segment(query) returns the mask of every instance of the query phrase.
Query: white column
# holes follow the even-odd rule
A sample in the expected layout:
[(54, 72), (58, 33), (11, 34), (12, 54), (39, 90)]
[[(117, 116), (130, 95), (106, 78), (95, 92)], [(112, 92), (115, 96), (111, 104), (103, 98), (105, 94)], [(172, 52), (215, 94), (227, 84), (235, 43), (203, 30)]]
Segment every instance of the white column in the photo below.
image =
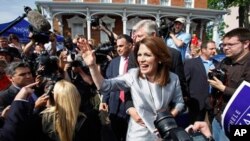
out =
[(87, 24), (87, 36), (88, 40), (91, 39), (91, 18), (89, 10), (89, 8), (87, 8), (87, 18), (86, 16)]
[(214, 20), (213, 34), (213, 41), (215, 41), (217, 47), (219, 44), (219, 35), (218, 30), (219, 22), (217, 18)]
[(127, 28), (127, 20), (126, 13), (126, 9), (124, 9), (123, 14), (122, 20), (123, 22), (123, 34), (128, 34), (126, 33), (127, 31), (126, 32)]
[(191, 23), (190, 16), (187, 16), (186, 21), (186, 33), (190, 33), (190, 27)]
[(156, 21), (155, 21), (157, 24), (159, 28), (160, 26), (160, 15), (161, 11), (159, 10), (156, 16)]
[(201, 23), (200, 27), (201, 25), (200, 30), (200, 35), (199, 33), (200, 36), (199, 37), (202, 41), (204, 27), (204, 22), (201, 22)]

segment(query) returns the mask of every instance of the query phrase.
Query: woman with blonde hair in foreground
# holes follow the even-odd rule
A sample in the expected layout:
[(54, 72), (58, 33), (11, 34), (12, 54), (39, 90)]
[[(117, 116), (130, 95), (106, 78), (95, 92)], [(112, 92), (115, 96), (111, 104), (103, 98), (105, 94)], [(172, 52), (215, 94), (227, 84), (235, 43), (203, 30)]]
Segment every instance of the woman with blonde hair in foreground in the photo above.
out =
[(86, 116), (82, 113), (79, 112), (80, 102), (81, 104), (81, 98), (79, 93), (76, 87), (71, 83), (65, 80), (61, 80), (57, 82), (56, 82), (51, 96), (53, 96), (54, 100), (53, 104), (52, 104), (41, 113), (42, 117), (42, 126), (44, 134), (46, 134), (50, 140), (61, 141), (74, 141), (79, 140), (84, 138), (83, 136), (87, 134), (84, 130), (83, 126), (86, 119)]

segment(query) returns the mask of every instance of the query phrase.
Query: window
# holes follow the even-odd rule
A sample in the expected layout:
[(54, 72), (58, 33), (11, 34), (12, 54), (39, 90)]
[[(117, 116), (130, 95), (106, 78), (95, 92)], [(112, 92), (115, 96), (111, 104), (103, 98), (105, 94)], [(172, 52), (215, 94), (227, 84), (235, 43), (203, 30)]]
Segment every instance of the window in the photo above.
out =
[(147, 4), (147, 0), (127, 0), (127, 3), (130, 4)]
[(101, 0), (101, 3), (112, 3), (112, 0)]
[(170, 0), (161, 0), (161, 1), (160, 5), (165, 6), (170, 6)]
[(194, 0), (185, 0), (185, 7), (188, 8), (194, 8)]
[(84, 34), (84, 30), (83, 25), (82, 23), (73, 23), (72, 34), (74, 38), (76, 36), (74, 35)]

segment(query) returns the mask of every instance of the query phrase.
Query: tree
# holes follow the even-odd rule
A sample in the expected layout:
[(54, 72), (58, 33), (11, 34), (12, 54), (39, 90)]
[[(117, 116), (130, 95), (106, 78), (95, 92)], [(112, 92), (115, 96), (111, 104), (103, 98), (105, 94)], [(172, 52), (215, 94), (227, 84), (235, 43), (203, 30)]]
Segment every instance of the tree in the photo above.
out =
[(239, 17), (237, 17), (239, 20), (239, 26), (241, 27), (250, 28), (249, 14), (250, 10), (250, 0), (208, 0), (208, 7), (212, 9), (216, 9), (221, 10), (229, 8), (233, 6), (237, 6), (239, 7), (238, 14), (239, 12)]

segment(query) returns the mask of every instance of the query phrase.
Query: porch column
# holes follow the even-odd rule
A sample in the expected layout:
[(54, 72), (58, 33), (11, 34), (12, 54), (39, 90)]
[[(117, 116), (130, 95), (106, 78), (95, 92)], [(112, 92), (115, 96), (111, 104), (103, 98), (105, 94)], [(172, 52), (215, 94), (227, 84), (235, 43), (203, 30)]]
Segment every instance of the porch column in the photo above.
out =
[(213, 38), (212, 36), (213, 41), (215, 41), (217, 47), (219, 44), (219, 39), (220, 41), (219, 36), (218, 30), (219, 22), (218, 18), (217, 17), (214, 21), (213, 32)]
[(87, 22), (87, 36), (88, 40), (91, 39), (91, 18), (89, 10), (89, 8), (87, 8), (87, 14), (86, 18)]
[(186, 33), (190, 33), (190, 29), (191, 23), (190, 16), (191, 15), (187, 16), (186, 21)]
[(159, 28), (160, 26), (160, 21), (161, 23), (160, 16), (161, 11), (159, 10), (156, 16), (156, 22), (158, 26)]
[(123, 34), (128, 34), (126, 33), (127, 31), (126, 32), (127, 26), (127, 20), (126, 13), (126, 9), (124, 9), (123, 14), (122, 20), (123, 22)]
[(200, 32), (199, 37), (202, 41), (203, 35), (204, 25), (205, 25), (203, 21), (202, 20), (200, 27)]

